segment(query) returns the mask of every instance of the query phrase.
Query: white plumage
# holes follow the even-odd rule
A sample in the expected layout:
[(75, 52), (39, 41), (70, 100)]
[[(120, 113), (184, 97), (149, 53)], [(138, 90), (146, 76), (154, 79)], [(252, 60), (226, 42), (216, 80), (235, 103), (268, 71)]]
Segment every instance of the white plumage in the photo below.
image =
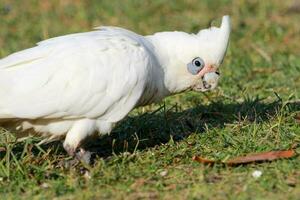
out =
[[(147, 36), (142, 36), (121, 28), (111, 27), (101, 27), (94, 31), (63, 36), (42, 41), (35, 47), (15, 53), (0, 60), (0, 120), (16, 120), (20, 122), (20, 129), (25, 130), (32, 128), (49, 139), (53, 139), (65, 136), (64, 146), (69, 154), (73, 155), (87, 137), (97, 132), (102, 134), (109, 133), (115, 124), (126, 116), (133, 108), (158, 101), (169, 95), (191, 89), (203, 91), (214, 88), (217, 84), (218, 76), (215, 72), (221, 63), (225, 54), (229, 39), (230, 27), (229, 17), (224, 15), (221, 28), (212, 28), (203, 30), (196, 34), (189, 34), (181, 32), (163, 32)], [(197, 70), (199, 66), (199, 74), (193, 75), (187, 69), (188, 63)], [(204, 64), (200, 66), (193, 60), (199, 57)]]

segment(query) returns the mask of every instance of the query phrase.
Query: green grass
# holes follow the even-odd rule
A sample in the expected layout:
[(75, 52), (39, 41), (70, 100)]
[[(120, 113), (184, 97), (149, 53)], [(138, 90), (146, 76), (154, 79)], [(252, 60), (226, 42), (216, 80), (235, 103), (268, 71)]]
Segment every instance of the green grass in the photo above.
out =
[[(161, 104), (148, 106), (134, 111), (114, 129), (113, 133), (100, 139), (90, 146), (90, 150), (97, 151), (97, 156), (90, 167), (80, 163), (70, 167), (64, 164), (69, 160), (59, 142), (41, 147), (36, 144), (41, 138), (29, 138), (21, 142), (16, 141), (13, 133), (1, 128), (0, 141), (0, 194), (0, 199), (73, 199), (252, 199), (300, 199), (300, 162), (299, 155), (291, 159), (233, 167), (218, 165), (211, 167), (192, 162), (192, 155), (200, 155), (211, 159), (224, 160), (236, 156), (254, 152), (288, 149), (296, 145), (295, 149), (300, 154), (300, 126), (293, 117), (300, 111), (300, 85), (300, 24), (300, 15), (293, 6), (294, 1), (228, 0), (219, 1), (203, 0), (170, 1), (164, 0), (147, 1), (133, 0), (90, 1), (68, 0), (39, 1), (1, 0), (0, 5), (0, 57), (28, 47), (43, 39), (74, 32), (89, 31), (93, 26), (106, 25), (113, 25), (125, 27), (141, 34), (148, 34), (165, 30), (180, 30), (190, 32), (206, 27), (211, 23), (218, 24), (222, 14), (231, 14), (233, 26), (230, 45), (221, 72), (222, 78), (219, 88), (214, 91), (203, 94), (192, 92), (181, 94), (168, 98)], [(255, 170), (264, 172), (260, 178), (254, 179), (251, 174)]]

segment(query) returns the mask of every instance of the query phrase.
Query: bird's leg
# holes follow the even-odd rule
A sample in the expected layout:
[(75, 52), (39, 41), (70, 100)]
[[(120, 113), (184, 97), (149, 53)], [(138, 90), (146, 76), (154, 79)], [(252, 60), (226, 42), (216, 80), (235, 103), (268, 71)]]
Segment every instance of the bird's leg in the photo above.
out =
[[(77, 150), (84, 140), (93, 134), (95, 130), (95, 120), (83, 119), (75, 122), (74, 123), (72, 127), (68, 132), (66, 135), (66, 136), (65, 140), (63, 144), (64, 148), (70, 156), (77, 157), (76, 152)], [(80, 155), (83, 155), (85, 151), (83, 150), (79, 150), (83, 153), (78, 154)]]

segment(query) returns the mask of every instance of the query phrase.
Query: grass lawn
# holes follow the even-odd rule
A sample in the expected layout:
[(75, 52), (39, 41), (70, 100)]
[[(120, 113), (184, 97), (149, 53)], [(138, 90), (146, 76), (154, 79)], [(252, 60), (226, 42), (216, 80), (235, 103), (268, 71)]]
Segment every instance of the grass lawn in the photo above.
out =
[[(218, 25), (223, 14), (229, 14), (232, 18), (232, 31), (229, 49), (221, 70), (221, 82), (216, 90), (206, 93), (188, 92), (168, 98), (160, 104), (152, 105), (135, 110), (116, 127), (111, 135), (104, 137), (90, 146), (91, 150), (98, 152), (91, 167), (79, 162), (70, 167), (65, 164), (69, 159), (60, 143), (38, 146), (39, 137), (33, 137), (17, 143), (14, 134), (2, 128), (0, 136), (0, 199), (183, 199), (300, 199), (300, 157), (296, 156), (290, 159), (232, 167), (222, 165), (206, 166), (192, 161), (193, 155), (200, 155), (210, 159), (223, 160), (248, 153), (288, 149), (292, 147), (300, 154), (300, 124), (294, 119), (300, 108), (300, 77), (300, 1), (288, 0), (274, 0), (270, 1), (254, 0), (180, 0), (176, 1), (158, 0), (122, 0), (87, 1), (73, 0), (43, 0), (0, 0), (0, 58), (22, 49), (31, 47), (38, 41), (52, 37), (69, 33), (87, 31), (96, 26), (105, 25), (121, 26), (142, 34), (151, 34), (155, 32), (167, 30), (179, 30), (189, 32), (195, 32), (212, 24)], [(251, 174), (256, 170), (262, 171), (262, 177), (254, 178)]]

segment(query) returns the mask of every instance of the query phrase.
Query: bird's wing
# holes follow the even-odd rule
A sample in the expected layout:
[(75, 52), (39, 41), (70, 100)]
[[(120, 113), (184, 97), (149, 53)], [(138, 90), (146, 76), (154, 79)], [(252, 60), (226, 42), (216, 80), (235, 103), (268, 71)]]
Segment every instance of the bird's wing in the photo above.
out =
[(141, 37), (131, 32), (121, 29), (105, 28), (96, 31), (69, 35), (51, 39), (38, 43), (38, 46), (13, 54), (1, 60), (0, 61), (0, 118), (26, 118), (30, 119), (45, 118), (78, 118), (83, 117), (103, 119), (111, 121), (117, 121), (123, 118), (137, 103), (144, 89), (151, 62), (151, 58), (141, 41)]

